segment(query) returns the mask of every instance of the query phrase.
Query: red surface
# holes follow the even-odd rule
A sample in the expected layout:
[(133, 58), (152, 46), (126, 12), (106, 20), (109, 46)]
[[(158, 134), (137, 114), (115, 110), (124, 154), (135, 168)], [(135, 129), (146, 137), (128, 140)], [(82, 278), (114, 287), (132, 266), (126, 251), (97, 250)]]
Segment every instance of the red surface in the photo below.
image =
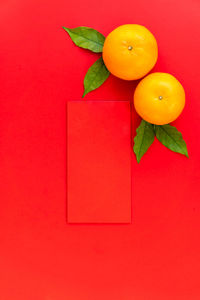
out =
[[(200, 161), (199, 156), (200, 138), (200, 109), (199, 90), (200, 70), (199, 66), (200, 34), (200, 2), (196, 0), (162, 0), (94, 1), (0, 0), (0, 25), (1, 29), (0, 48), (0, 196), (1, 200), (0, 215), (0, 300), (67, 300), (152, 300), (199, 300), (200, 296), (200, 198)], [(66, 221), (66, 100), (79, 100), (83, 92), (82, 82), (87, 68), (95, 61), (97, 56), (74, 46), (60, 26), (74, 27), (82, 24), (93, 27), (106, 35), (114, 28), (123, 23), (138, 23), (147, 26), (156, 36), (159, 47), (159, 55), (158, 62), (154, 70), (169, 72), (176, 76), (184, 86), (187, 98), (185, 110), (175, 124), (182, 132), (187, 142), (190, 155), (189, 159), (171, 152), (156, 141), (138, 166), (133, 155), (132, 164), (133, 171), (132, 182), (133, 191), (132, 200), (133, 223), (129, 225), (69, 225)], [(131, 100), (135, 83), (121, 81), (111, 76), (101, 88), (86, 96), (84, 100)], [(133, 111), (133, 133), (140, 120)]]
[(131, 162), (130, 101), (69, 101), (67, 111), (67, 208), (68, 222), (73, 223), (131, 223)]

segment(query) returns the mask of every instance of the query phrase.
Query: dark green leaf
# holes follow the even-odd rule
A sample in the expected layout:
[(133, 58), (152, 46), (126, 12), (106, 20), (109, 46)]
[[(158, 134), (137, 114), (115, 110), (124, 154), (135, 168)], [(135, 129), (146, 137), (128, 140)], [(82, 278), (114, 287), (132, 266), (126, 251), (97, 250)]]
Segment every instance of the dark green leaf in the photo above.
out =
[(104, 42), (105, 38), (102, 34), (95, 30), (91, 28), (85, 27), (79, 27), (71, 29), (69, 28), (63, 27), (63, 28), (69, 35), (74, 43), (78, 46), (82, 48), (90, 50), (97, 53), (102, 52)]
[(188, 153), (186, 144), (184, 140), (183, 139), (182, 135), (174, 126), (168, 125), (156, 125), (155, 130), (156, 128), (156, 136), (159, 141), (165, 146), (171, 150), (178, 153), (185, 155), (187, 157), (188, 157)]
[(139, 163), (141, 159), (141, 158), (146, 152), (150, 146), (153, 142), (155, 137), (155, 133), (154, 130), (153, 125), (143, 120), (142, 120), (139, 126), (136, 130), (137, 135), (135, 136), (134, 141), (134, 148), (133, 148), (136, 155), (137, 161)]
[(88, 71), (85, 76), (84, 81), (84, 93), (82, 97), (83, 97), (88, 93), (93, 90), (94, 90), (103, 84), (106, 79), (108, 78), (109, 74), (110, 74), (105, 65), (101, 56), (88, 70)]

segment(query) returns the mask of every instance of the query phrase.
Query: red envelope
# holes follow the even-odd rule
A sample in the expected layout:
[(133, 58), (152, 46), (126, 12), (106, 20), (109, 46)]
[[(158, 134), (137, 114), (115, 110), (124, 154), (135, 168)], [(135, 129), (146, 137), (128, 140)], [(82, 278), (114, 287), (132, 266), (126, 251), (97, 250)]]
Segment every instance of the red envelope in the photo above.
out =
[(68, 103), (68, 182), (67, 186), (68, 192), (68, 222), (73, 223), (129, 223), (131, 220), (131, 164), (130, 160), (131, 150), (130, 117), (130, 103), (126, 101), (73, 101)]

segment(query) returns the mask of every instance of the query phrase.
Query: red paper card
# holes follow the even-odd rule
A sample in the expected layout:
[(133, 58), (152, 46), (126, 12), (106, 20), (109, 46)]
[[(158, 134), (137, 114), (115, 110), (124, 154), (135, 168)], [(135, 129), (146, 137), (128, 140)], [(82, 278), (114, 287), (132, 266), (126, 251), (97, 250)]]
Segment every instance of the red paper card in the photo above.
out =
[(131, 164), (130, 160), (131, 150), (130, 125), (130, 103), (126, 101), (73, 101), (68, 103), (68, 182), (67, 186), (68, 190), (68, 222), (73, 223), (129, 223), (131, 219)]

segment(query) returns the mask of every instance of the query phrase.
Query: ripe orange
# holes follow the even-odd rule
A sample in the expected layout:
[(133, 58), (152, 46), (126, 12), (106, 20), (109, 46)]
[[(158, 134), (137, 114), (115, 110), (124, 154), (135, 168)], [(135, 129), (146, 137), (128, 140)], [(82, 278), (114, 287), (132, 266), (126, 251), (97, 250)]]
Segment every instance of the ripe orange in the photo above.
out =
[(167, 124), (175, 120), (181, 113), (185, 105), (185, 94), (183, 86), (180, 83), (175, 77), (167, 73), (157, 73), (153, 73), (143, 78), (137, 86), (134, 95), (134, 102), (135, 108), (138, 114), (145, 120), (150, 123), (158, 125), (162, 125)]
[(129, 24), (120, 26), (114, 30), (106, 37), (103, 48), (103, 59), (106, 66), (109, 71), (114, 75), (122, 79), (129, 80), (133, 80), (138, 79), (146, 75), (154, 66), (157, 60), (158, 54), (158, 49), (156, 40), (152, 33), (148, 29), (143, 26), (134, 24)]

